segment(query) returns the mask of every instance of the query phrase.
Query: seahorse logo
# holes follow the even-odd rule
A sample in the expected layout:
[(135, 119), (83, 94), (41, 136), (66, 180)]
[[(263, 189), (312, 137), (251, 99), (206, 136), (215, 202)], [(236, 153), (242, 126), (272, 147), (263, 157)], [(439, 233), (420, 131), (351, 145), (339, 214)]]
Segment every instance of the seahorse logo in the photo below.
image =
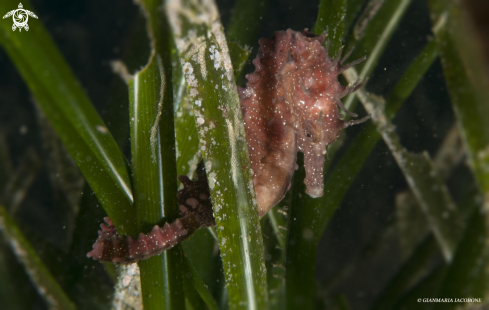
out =
[(29, 29), (29, 27), (27, 23), (28, 21), (28, 17), (30, 16), (35, 18), (38, 19), (37, 15), (36, 15), (32, 12), (28, 10), (23, 9), (23, 6), (20, 2), (17, 10), (13, 10), (9, 12), (5, 15), (4, 14), (3, 19), (12, 16), (13, 21), (12, 30), (14, 31), (18, 28), (20, 33), (23, 27), (27, 32)]

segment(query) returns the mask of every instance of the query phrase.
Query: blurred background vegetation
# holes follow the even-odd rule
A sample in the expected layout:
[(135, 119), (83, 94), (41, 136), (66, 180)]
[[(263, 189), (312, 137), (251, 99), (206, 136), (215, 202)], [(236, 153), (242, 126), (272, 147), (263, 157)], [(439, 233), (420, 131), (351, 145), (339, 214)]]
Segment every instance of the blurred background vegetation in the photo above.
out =
[[(146, 113), (134, 107), (157, 102), (162, 74), (154, 59), (161, 57), (167, 80), (163, 121), (174, 118), (168, 113), (174, 108), (178, 158), (161, 171), (170, 189), (176, 189), (176, 174), (192, 174), (200, 158), (197, 132), (178, 61), (185, 54), (171, 46), (173, 28), (168, 26), (160, 2), (141, 1), (142, 8), (131, 1), (34, 1), (22, 3), (40, 19), (29, 18), (30, 32), (11, 32), (11, 18), (0, 21), (0, 199), (0, 303), (4, 309), (109, 309), (116, 304), (123, 309), (140, 308), (143, 294), (145, 309), (255, 308), (292, 309), (383, 309), (482, 308), (488, 304), (489, 220), (489, 149), (488, 26), (489, 6), (484, 1), (420, 0), (215, 1), (229, 44), (238, 85), (245, 86), (244, 74), (252, 72), (259, 38), (272, 36), (273, 31), (310, 28), (317, 33), (327, 30), (332, 42), (330, 56), (344, 43), (346, 51), (355, 46), (351, 61), (366, 55), (368, 60), (339, 78), (345, 86), (357, 76), (369, 78), (367, 87), (342, 101), (359, 115), (371, 114), (372, 121), (346, 129), (340, 140), (328, 149), (324, 198), (311, 199), (303, 194), (303, 168), (295, 174), (293, 186), (282, 203), (260, 222), (264, 239), (248, 243), (255, 251), (252, 271), (266, 266), (267, 274), (246, 275), (243, 258), (221, 258), (218, 244), (256, 219), (227, 232), (202, 230), (168, 255), (146, 261), (141, 268), (143, 288), (132, 282), (139, 277), (139, 268), (120, 268), (86, 259), (100, 222), (106, 214), (126, 220), (129, 215), (116, 208), (132, 204), (98, 183), (96, 196), (79, 170), (96, 181), (99, 176), (80, 166), (94, 158), (71, 159), (77, 146), (64, 147), (73, 132), (90, 132), (90, 127), (114, 138), (105, 144), (122, 166), (120, 182), (145, 187), (144, 179), (153, 166), (145, 166), (151, 146), (141, 156), (135, 151), (138, 134), (129, 118)], [(67, 85), (66, 98), (78, 98), (69, 105), (100, 114), (103, 124), (94, 116), (86, 123), (65, 127), (61, 121), (53, 126), (58, 102), (63, 106), (65, 97), (57, 96), (55, 70)], [(145, 225), (174, 218), (172, 200), (176, 190), (166, 190), (161, 202), (167, 209), (156, 215), (136, 205), (138, 218), (145, 222), (126, 226), (128, 235)], [(131, 73), (144, 69), (134, 77), (153, 82), (139, 99), (134, 96), (136, 84), (122, 80), (110, 64), (121, 59)], [(418, 303), (417, 298), (481, 298), (478, 303)], [(150, 272), (170, 280), (149, 290)], [(0, 4), (1, 14), (17, 8), (17, 2), (8, 0)], [(53, 71), (43, 69), (45, 54), (53, 60)], [(158, 107), (151, 106), (147, 124), (153, 124)], [(161, 140), (162, 148), (171, 150), (171, 140)], [(173, 132), (167, 121), (161, 133)], [(248, 60), (244, 46), (253, 48)], [(74, 75), (65, 70), (66, 62)], [(210, 97), (207, 111), (213, 108)], [(231, 279), (234, 271), (241, 276)]]

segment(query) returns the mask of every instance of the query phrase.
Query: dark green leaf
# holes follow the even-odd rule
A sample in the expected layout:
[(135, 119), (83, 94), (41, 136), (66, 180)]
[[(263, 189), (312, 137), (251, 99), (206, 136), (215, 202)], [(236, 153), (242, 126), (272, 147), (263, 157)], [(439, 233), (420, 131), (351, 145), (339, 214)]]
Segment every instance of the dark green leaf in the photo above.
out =
[[(362, 79), (368, 78), (373, 71), (393, 34), (412, 1), (410, 0), (389, 1), (371, 0), (376, 5), (367, 6), (366, 10), (374, 10), (375, 14), (372, 16), (369, 14), (363, 14), (367, 18), (357, 20), (355, 27), (362, 30), (352, 39), (348, 43), (346, 49), (348, 51), (355, 46), (355, 50), (350, 57), (355, 60), (364, 56), (368, 57), (366, 61), (358, 65), (360, 72), (358, 76)], [(352, 109), (355, 98), (355, 94), (350, 94), (343, 103), (347, 109)]]
[[(126, 234), (136, 234), (136, 225), (132, 220), (135, 214), (132, 205), (132, 193), (129, 175), (126, 161), (112, 136), (92, 105), (68, 66), (41, 23), (39, 23), (23, 36), (12, 35), (9, 23), (1, 23), (0, 43), (5, 49), (28, 85), (36, 100), (60, 136), (62, 140), (109, 215), (112, 219), (121, 233)], [(17, 2), (9, 0), (0, 2), (0, 10), (5, 12), (17, 6)], [(26, 9), (30, 6), (27, 2)]]
[(216, 7), (210, 2), (199, 4), (188, 1), (168, 1), (165, 10), (171, 23), (181, 58), (196, 121), (200, 142), (200, 148), (203, 155), (210, 187), (220, 246), (229, 297), (230, 309), (243, 308), (267, 308), (267, 296), (262, 237), (254, 197), (246, 140), (230, 57)]
[(489, 137), (489, 92), (489, 78), (486, 68), (480, 64), (485, 61), (479, 47), (476, 35), (470, 23), (470, 19), (466, 14), (462, 5), (454, 1), (446, 1), (432, 0), (429, 1), (432, 20), (435, 37), (439, 50), (446, 81), (454, 110), (468, 155), (470, 166), (475, 175), (486, 202), (489, 196)]
[(185, 273), (185, 281), (188, 281), (193, 288), (197, 291), (200, 296), (204, 301), (207, 307), (211, 310), (217, 310), (218, 308), (217, 302), (214, 299), (208, 289), (199, 275), (196, 270), (188, 260), (188, 258), (185, 258), (184, 263), (186, 275)]
[[(164, 20), (159, 13), (159, 3), (155, 1), (149, 1), (139, 2), (141, 9), (147, 19), (147, 28), (152, 48), (151, 56), (145, 68), (134, 75), (133, 79), (129, 81), (131, 144), (133, 183), (138, 228), (142, 232), (148, 233), (155, 224), (162, 224), (162, 218), (169, 222), (178, 216), (177, 201), (177, 184), (175, 149), (175, 138), (173, 118), (174, 114), (173, 97), (171, 84), (170, 45), (170, 36)], [(158, 255), (139, 262), (144, 309), (184, 309), (184, 297), (182, 273), (180, 266), (182, 255), (180, 245)]]
[(346, 11), (347, 0), (320, 0), (318, 16), (313, 32), (319, 34), (327, 31), (327, 40), (329, 40), (330, 47), (328, 52), (329, 56), (333, 58), (337, 56), (339, 49), (342, 45), (342, 41), (344, 36), (344, 22)]
[(228, 40), (228, 44), (231, 45), (231, 42), (236, 43), (243, 47), (252, 47), (256, 42), (258, 33), (267, 4), (268, 0), (237, 0), (234, 6), (230, 24), (226, 32), (226, 36)]

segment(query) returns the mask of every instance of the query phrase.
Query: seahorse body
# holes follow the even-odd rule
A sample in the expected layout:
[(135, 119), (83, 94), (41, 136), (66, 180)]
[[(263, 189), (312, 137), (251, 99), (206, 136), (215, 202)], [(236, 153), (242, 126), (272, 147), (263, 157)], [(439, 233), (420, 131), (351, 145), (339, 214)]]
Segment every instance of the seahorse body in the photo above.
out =
[(299, 32), (289, 30), (275, 32), (273, 39), (261, 39), (258, 54), (254, 60), (255, 72), (246, 76), (248, 80), (247, 88), (239, 90), (251, 163), (254, 174), (254, 183), (260, 216), (264, 215), (281, 200), (290, 186), (291, 178), (296, 166), (296, 155), (298, 151), (304, 153), (304, 157), (306, 193), (315, 198), (323, 196), (323, 170), (326, 146), (334, 142), (342, 129), (356, 122), (348, 122), (340, 120), (337, 105), (342, 106), (340, 99), (363, 84), (357, 83), (351, 88), (344, 88), (337, 80), (337, 76), (349, 66), (343, 67), (339, 58), (330, 58), (323, 44), (326, 35), (316, 36), (306, 30)]
[[(338, 107), (351, 116), (357, 116), (344, 108), (340, 99), (364, 85), (361, 81), (344, 88), (337, 80), (338, 74), (364, 59), (360, 59), (346, 66), (342, 64), (349, 54), (342, 59), (329, 57), (326, 49), (322, 47), (326, 34), (317, 36), (307, 31), (299, 32), (290, 30), (275, 32), (273, 39), (261, 39), (257, 57), (253, 61), (256, 71), (246, 76), (248, 80), (245, 88), (238, 88), (247, 139), (259, 214), (261, 218), (281, 200), (290, 186), (293, 173), (297, 166), (296, 161), (298, 151), (304, 153), (304, 158), (306, 193), (313, 197), (321, 197), (323, 193), (323, 169), (326, 146), (334, 142), (343, 128), (364, 121), (369, 117), (348, 122), (340, 119)], [(129, 263), (148, 258), (174, 246), (193, 233), (196, 229), (215, 225), (207, 182), (204, 174), (200, 174), (196, 183), (183, 176), (178, 177), (184, 185), (184, 189), (178, 192), (180, 217), (171, 224), (166, 224), (161, 228), (156, 225), (148, 235), (141, 234), (137, 239), (124, 238), (117, 233), (110, 220), (106, 218), (107, 225), (103, 224), (97, 240), (88, 256), (101, 261), (111, 261), (115, 263)]]

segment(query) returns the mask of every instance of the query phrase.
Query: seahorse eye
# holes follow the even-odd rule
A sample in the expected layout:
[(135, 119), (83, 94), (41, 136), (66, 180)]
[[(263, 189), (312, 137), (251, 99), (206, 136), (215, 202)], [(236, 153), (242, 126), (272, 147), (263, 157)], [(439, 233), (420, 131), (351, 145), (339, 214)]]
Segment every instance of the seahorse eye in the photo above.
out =
[(313, 139), (313, 135), (305, 130), (305, 134), (306, 138), (310, 141), (314, 141)]
[(302, 124), (305, 138), (309, 141), (316, 143), (320, 141), (320, 134), (319, 129), (316, 125), (309, 121), (307, 121)]

